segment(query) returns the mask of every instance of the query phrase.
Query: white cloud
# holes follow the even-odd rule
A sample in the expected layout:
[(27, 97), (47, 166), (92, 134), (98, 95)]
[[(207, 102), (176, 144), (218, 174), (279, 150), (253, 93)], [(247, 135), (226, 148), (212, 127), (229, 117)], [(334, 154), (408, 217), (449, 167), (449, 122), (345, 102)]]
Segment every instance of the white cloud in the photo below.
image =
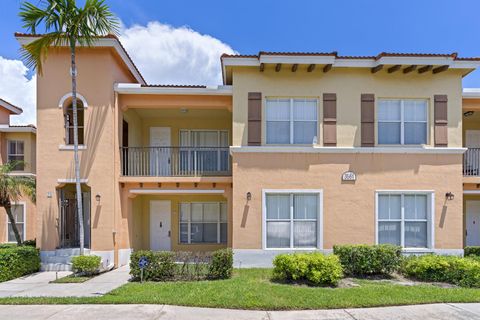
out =
[(134, 25), (129, 28), (122, 27), (120, 40), (148, 83), (157, 84), (198, 84), (217, 85), (222, 83), (221, 74), (220, 57), (222, 53), (231, 53), (235, 52), (230, 46), (215, 38), (208, 35), (203, 35), (185, 26), (177, 28), (156, 21), (150, 22), (146, 26)]
[[(220, 59), (221, 53), (236, 53), (230, 46), (215, 38), (208, 35), (203, 35), (185, 26), (177, 28), (156, 21), (149, 23), (145, 26), (135, 25), (129, 28), (123, 27), (120, 38), (126, 49), (148, 83), (159, 84), (199, 84), (216, 85), (222, 83), (221, 74)], [(28, 70), (22, 61), (6, 59), (0, 56), (0, 97), (25, 110), (20, 116), (11, 116), (12, 124), (36, 124), (36, 75), (28, 79)]]
[(36, 78), (34, 75), (30, 80), (27, 76), (28, 68), (19, 60), (10, 60), (0, 56), (0, 98), (1, 98), (23, 109), (23, 113), (18, 116), (12, 116), (11, 119), (12, 124), (36, 124)]

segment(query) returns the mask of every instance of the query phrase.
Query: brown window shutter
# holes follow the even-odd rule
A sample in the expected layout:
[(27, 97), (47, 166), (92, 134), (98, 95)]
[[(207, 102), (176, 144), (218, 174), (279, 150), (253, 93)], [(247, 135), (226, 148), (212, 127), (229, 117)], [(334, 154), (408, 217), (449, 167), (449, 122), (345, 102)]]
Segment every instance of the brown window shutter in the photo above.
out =
[(434, 95), (434, 142), (435, 146), (440, 147), (448, 147), (448, 110), (447, 105), (448, 99), (447, 95)]
[(249, 92), (248, 95), (248, 146), (261, 146), (261, 136), (262, 114), (262, 94), (259, 92)]
[(375, 99), (374, 94), (361, 94), (361, 147), (373, 147), (375, 144), (375, 128), (374, 124), (375, 120)]
[(337, 146), (336, 121), (336, 93), (324, 93), (323, 96), (323, 146)]

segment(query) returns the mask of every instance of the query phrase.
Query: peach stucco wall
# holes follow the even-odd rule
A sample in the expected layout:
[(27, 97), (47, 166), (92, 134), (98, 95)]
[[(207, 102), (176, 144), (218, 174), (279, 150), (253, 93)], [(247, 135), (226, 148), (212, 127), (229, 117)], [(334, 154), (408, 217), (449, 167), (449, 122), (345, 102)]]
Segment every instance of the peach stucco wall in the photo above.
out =
[[(118, 124), (113, 87), (115, 82), (133, 82), (132, 76), (119, 62), (113, 51), (107, 48), (98, 48), (92, 49), (80, 48), (77, 53), (78, 81), (78, 92), (87, 100), (88, 106), (85, 112), (85, 150), (80, 151), (81, 171), (81, 179), (88, 179), (87, 185), (91, 187), (92, 221), (92, 250), (113, 250), (115, 237), (119, 249), (126, 243), (117, 239), (126, 236), (116, 229), (123, 218), (120, 208), (120, 196), (116, 173), (115, 160), (118, 143), (116, 129)], [(42, 250), (54, 250), (58, 244), (58, 202), (56, 188), (60, 187), (59, 179), (74, 179), (73, 150), (61, 150), (61, 146), (65, 144), (63, 109), (58, 106), (61, 98), (71, 91), (70, 68), (70, 59), (67, 49), (51, 50), (44, 65), (43, 75), (39, 75), (37, 82), (37, 121), (38, 125), (37, 164), (38, 185), (37, 190), (37, 209), (38, 215), (37, 236)], [(95, 201), (95, 194), (101, 195), (100, 204)]]
[[(286, 68), (280, 72), (276, 72), (272, 69), (267, 69), (263, 72), (259, 72), (257, 68), (238, 67), (233, 69), (233, 146), (247, 145), (248, 130), (247, 126), (248, 106), (248, 92), (262, 92), (262, 98), (269, 97), (307, 97), (319, 99), (319, 120), (318, 129), (320, 146), (322, 142), (322, 93), (337, 93), (337, 146), (360, 146), (360, 98), (362, 93), (374, 93), (376, 99), (383, 98), (404, 98), (427, 99), (429, 103), (429, 121), (430, 135), (427, 143), (433, 146), (433, 95), (438, 94), (448, 94), (448, 142), (450, 147), (457, 147), (462, 145), (461, 123), (462, 119), (461, 107), (462, 103), (462, 72), (453, 70), (434, 75), (430, 73), (423, 74), (413, 73), (405, 75), (401, 71), (390, 75), (385, 70), (372, 75), (369, 68), (334, 68), (326, 74), (319, 68), (310, 73), (304, 71), (292, 72)], [(263, 108), (265, 103), (263, 99)]]
[[(435, 249), (462, 249), (462, 177), (461, 173), (462, 155), (379, 154), (338, 154), (236, 153), (233, 157), (233, 249), (262, 249), (262, 189), (323, 189), (324, 249), (331, 249), (334, 244), (363, 243), (373, 244), (375, 240), (375, 190), (433, 190), (435, 194)], [(356, 183), (340, 181), (342, 173), (349, 170), (354, 171), (357, 175)], [(445, 202), (445, 192), (454, 192), (455, 200)], [(251, 192), (253, 198), (247, 203), (246, 192)]]

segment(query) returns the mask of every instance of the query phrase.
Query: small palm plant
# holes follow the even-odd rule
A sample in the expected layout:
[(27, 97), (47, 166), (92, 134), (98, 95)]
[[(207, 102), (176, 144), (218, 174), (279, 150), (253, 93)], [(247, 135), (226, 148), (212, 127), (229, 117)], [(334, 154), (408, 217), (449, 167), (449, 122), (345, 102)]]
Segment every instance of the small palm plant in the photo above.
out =
[(42, 62), (47, 58), (48, 50), (53, 47), (68, 46), (70, 50), (72, 100), (74, 135), (74, 162), (80, 245), (80, 255), (84, 254), (84, 230), (83, 211), (78, 144), (78, 126), (76, 50), (77, 45), (91, 47), (100, 36), (118, 33), (119, 22), (106, 4), (104, 0), (86, 0), (84, 7), (77, 7), (75, 0), (38, 0), (39, 6), (28, 2), (23, 2), (19, 14), (23, 23), (23, 27), (33, 34), (37, 35), (37, 28), (41, 26), (44, 30), (44, 34), (38, 34), (38, 39), (22, 47), (22, 56), (29, 68), (35, 68), (40, 75), (42, 74)]
[(0, 165), (0, 207), (4, 208), (6, 212), (18, 245), (22, 245), (22, 239), (17, 228), (15, 219), (12, 212), (12, 205), (16, 202), (23, 196), (28, 196), (34, 203), (36, 199), (36, 183), (34, 178), (26, 176), (12, 175), (11, 173), (17, 165), (23, 163), (19, 161), (13, 161), (2, 165)]

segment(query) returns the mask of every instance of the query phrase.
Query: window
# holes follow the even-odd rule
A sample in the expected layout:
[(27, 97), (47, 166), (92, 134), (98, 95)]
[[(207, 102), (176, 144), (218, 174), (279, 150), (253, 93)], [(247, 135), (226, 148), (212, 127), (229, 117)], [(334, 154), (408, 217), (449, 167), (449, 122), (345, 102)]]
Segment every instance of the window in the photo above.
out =
[(318, 234), (319, 200), (319, 194), (303, 193), (269, 193), (265, 195), (265, 210), (266, 248), (314, 248), (318, 246)]
[(180, 130), (180, 161), (181, 173), (188, 174), (192, 172), (202, 172), (206, 173), (211, 172), (225, 172), (229, 170), (229, 138), (227, 130)]
[(21, 163), (16, 164), (13, 170), (18, 171), (23, 171), (24, 169), (24, 141), (16, 140), (9, 140), (8, 143), (8, 160), (9, 162), (14, 161), (21, 161)]
[(317, 108), (317, 99), (266, 99), (266, 144), (317, 144), (317, 126), (318, 121)]
[(196, 202), (194, 203), (180, 203), (180, 243), (188, 244), (195, 243), (227, 243), (227, 207), (226, 203), (218, 202)]
[[(25, 207), (24, 204), (13, 204), (11, 208), (16, 224), (18, 230), (21, 238), (25, 241), (25, 210), (24, 212)], [(7, 215), (8, 231), (7, 229), (8, 235), (8, 242), (16, 242), (16, 240), (10, 221)]]
[(378, 231), (378, 244), (393, 244), (408, 248), (431, 248), (433, 245), (433, 236), (431, 231), (432, 221), (432, 210), (431, 205), (432, 193), (382, 193), (378, 195), (377, 211), (378, 223), (377, 229)]
[[(65, 127), (65, 141), (67, 145), (74, 145), (74, 133), (73, 110), (73, 106), (71, 102), (70, 102), (65, 109), (64, 113)], [(78, 135), (78, 141), (79, 145), (84, 145), (84, 108), (83, 103), (79, 98), (77, 101), (77, 113)]]
[(397, 144), (406, 145), (418, 145), (427, 143), (427, 100), (379, 100), (378, 109), (378, 144), (385, 144), (393, 145)]

